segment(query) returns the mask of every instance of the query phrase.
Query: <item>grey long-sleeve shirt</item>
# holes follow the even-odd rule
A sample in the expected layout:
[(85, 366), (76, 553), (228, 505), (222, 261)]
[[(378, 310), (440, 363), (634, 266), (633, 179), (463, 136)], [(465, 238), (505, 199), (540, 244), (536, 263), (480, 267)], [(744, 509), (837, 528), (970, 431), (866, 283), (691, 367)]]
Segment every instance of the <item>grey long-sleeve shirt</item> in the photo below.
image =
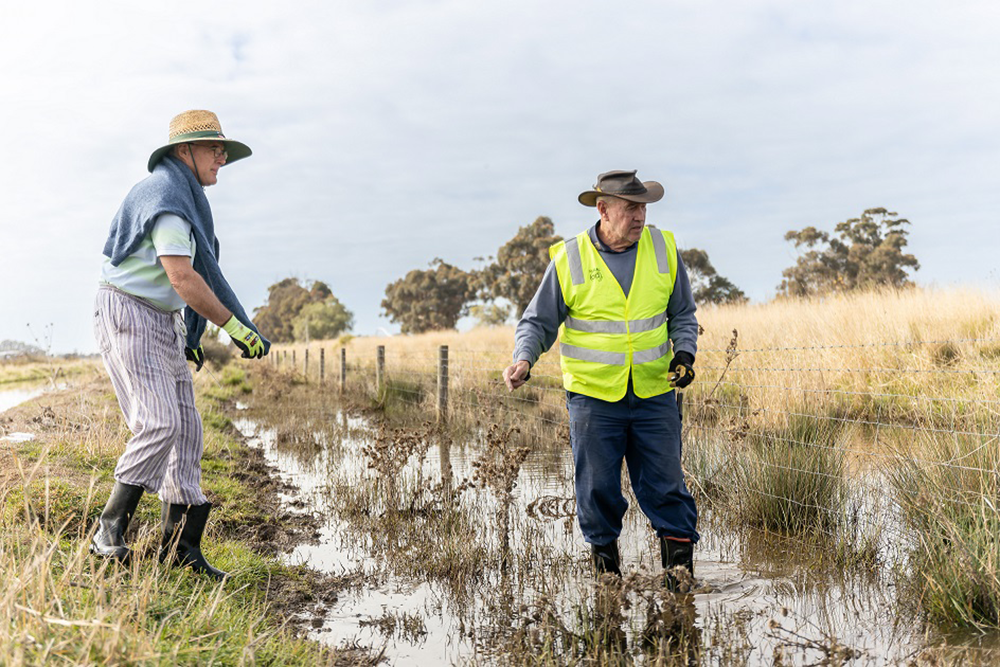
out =
[[(553, 345), (558, 335), (558, 330), (568, 313), (568, 308), (563, 297), (554, 264), (550, 260), (537, 291), (518, 322), (515, 332), (514, 361), (526, 360), (533, 366), (541, 355)], [(685, 267), (678, 252), (676, 281), (666, 309), (668, 336), (672, 343), (674, 351), (685, 351), (694, 356), (697, 350), (698, 325), (695, 315), (696, 307)], [(601, 242), (597, 234), (597, 222), (587, 233), (627, 297), (633, 280), (638, 243), (621, 252), (612, 251)]]

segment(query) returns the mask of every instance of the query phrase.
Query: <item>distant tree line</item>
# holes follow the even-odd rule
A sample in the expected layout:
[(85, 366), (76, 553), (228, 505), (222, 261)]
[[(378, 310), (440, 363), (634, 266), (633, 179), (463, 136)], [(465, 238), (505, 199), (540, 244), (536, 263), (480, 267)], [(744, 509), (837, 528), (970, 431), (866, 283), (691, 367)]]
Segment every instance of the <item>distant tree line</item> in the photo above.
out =
[[(384, 314), (406, 334), (453, 328), (463, 316), (472, 315), (480, 325), (501, 325), (522, 314), (532, 298), (549, 262), (548, 247), (560, 241), (551, 219), (543, 216), (520, 228), (514, 236), (500, 247), (495, 256), (475, 258), (483, 267), (467, 271), (436, 257), (426, 269), (414, 269), (387, 286), (381, 305)], [(779, 296), (802, 297), (883, 286), (900, 288), (912, 285), (908, 272), (920, 269), (915, 256), (906, 252), (909, 221), (884, 208), (866, 209), (861, 216), (838, 223), (831, 234), (812, 226), (787, 232), (784, 238), (801, 251), (795, 264), (782, 272), (783, 279), (778, 288)], [(353, 329), (353, 316), (322, 281), (303, 282), (296, 278), (287, 278), (269, 287), (266, 303), (255, 310), (255, 321), (276, 343), (332, 338)], [(695, 301), (700, 305), (744, 303), (748, 297), (731, 281), (718, 273), (704, 249), (688, 248), (679, 250), (690, 280)]]
[[(465, 271), (436, 258), (427, 269), (416, 269), (388, 286), (381, 305), (384, 313), (406, 333), (417, 333), (437, 329), (453, 329), (461, 317), (471, 315), (482, 325), (500, 325), (522, 314), (532, 299), (549, 262), (549, 247), (563, 239), (555, 234), (553, 220), (542, 215), (530, 224), (520, 227), (515, 235), (499, 248), (495, 256), (475, 259), (484, 263), (483, 268)], [(746, 295), (730, 281), (717, 273), (704, 250), (694, 248), (680, 251), (688, 271), (696, 301), (700, 303), (729, 303), (745, 301)]]

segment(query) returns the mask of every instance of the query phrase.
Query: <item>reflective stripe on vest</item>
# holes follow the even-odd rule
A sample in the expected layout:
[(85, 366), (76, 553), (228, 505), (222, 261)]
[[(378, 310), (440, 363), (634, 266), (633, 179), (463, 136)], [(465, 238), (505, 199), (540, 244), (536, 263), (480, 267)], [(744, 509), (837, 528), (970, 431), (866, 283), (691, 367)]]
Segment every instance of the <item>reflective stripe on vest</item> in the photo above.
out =
[(618, 366), (623, 366), (627, 364), (627, 354), (596, 350), (574, 346), (565, 343), (561, 343), (560, 348), (561, 355), (571, 358), (585, 361)]
[[(574, 237), (565, 242), (567, 255), (573, 284), (578, 285), (583, 284), (584, 278), (578, 238)], [(670, 269), (664, 237), (660, 234), (652, 234), (658, 229), (652, 225), (646, 225), (646, 229), (650, 230), (658, 269), (660, 274), (670, 273)]]
[(639, 351), (633, 352), (633, 364), (639, 364), (646, 363), (660, 359), (670, 353), (671, 349), (669, 341), (667, 341), (657, 347)]
[(625, 395), (631, 377), (636, 396), (646, 398), (670, 391), (668, 366), (672, 357), (666, 310), (676, 277), (677, 251), (672, 235), (647, 224), (636, 247), (635, 268), (630, 294), (626, 296), (587, 232), (552, 246), (550, 252), (568, 311), (560, 330), (561, 363), (565, 389), (604, 400), (617, 401)]
[(575, 237), (566, 241), (566, 250), (569, 261), (572, 283), (576, 286), (584, 283), (582, 264), (578, 243), (578, 239)]
[(653, 330), (665, 323), (667, 319), (665, 312), (655, 316), (638, 320), (624, 321), (610, 321), (602, 320), (598, 321), (584, 320), (567, 316), (564, 324), (569, 328), (589, 333), (600, 333), (623, 334), (630, 332), (636, 333)]
[(665, 240), (662, 234), (658, 233), (652, 233), (656, 231), (656, 227), (648, 226), (651, 230), (651, 237), (653, 243), (658, 269), (661, 274), (670, 272), (669, 264), (667, 254)]

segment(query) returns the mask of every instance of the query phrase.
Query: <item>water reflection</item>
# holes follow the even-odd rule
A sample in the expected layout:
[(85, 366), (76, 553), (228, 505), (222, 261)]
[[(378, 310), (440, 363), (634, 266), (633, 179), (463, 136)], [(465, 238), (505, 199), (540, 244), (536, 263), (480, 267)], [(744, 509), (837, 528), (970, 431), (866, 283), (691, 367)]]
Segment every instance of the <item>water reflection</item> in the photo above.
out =
[(0, 390), (0, 414), (18, 405), (43, 394), (45, 389), (44, 385), (34, 385), (32, 386), (22, 386), (12, 389), (6, 389)]
[[(631, 607), (622, 609), (594, 597), (588, 552), (573, 516), (572, 461), (567, 447), (541, 447), (532, 452), (517, 477), (507, 523), (486, 520), (478, 537), (497, 557), (476, 574), (471, 598), (439, 580), (424, 581), (393, 570), (382, 555), (385, 549), (406, 549), (408, 545), (357, 530), (342, 515), (341, 484), (356, 484), (370, 472), (361, 449), (372, 441), (374, 430), (362, 419), (340, 412), (312, 433), (313, 444), (283, 440), (281, 429), (250, 418), (236, 419), (236, 426), (297, 491), (298, 499), (324, 519), (319, 544), (298, 546), (289, 559), (335, 575), (358, 574), (358, 590), (345, 594), (314, 636), (335, 646), (354, 639), (373, 646), (387, 645), (387, 657), (398, 664), (446, 664), (487, 654), (497, 646), (529, 645), (525, 628), (549, 639), (585, 620), (595, 635), (617, 641), (639, 661), (655, 662), (663, 646), (683, 646), (693, 664), (773, 664), (777, 655), (793, 655), (792, 662), (818, 660), (831, 645), (846, 647), (876, 664), (894, 662), (917, 652), (927, 641), (915, 623), (906, 621), (894, 589), (884, 577), (847, 575), (827, 554), (837, 546), (821, 537), (811, 542), (747, 530), (735, 531), (708, 510), (703, 513), (702, 540), (696, 553), (697, 588), (679, 605), (669, 606), (656, 586), (629, 588)], [(461, 443), (443, 436), (428, 450), (421, 471), (409, 470), (410, 479), (439, 480), (446, 499), (474, 474), (473, 462), (483, 445), (481, 433)], [(620, 544), (626, 580), (661, 576), (656, 538), (632, 498)], [(480, 517), (500, 508), (462, 497), (459, 502), (464, 511), (482, 510)]]

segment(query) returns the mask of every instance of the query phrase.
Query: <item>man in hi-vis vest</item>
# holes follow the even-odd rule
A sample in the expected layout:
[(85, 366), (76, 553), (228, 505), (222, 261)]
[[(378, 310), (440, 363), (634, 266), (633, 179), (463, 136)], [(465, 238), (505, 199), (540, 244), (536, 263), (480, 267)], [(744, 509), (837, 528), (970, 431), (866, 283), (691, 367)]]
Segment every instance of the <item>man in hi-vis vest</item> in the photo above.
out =
[(618, 540), (627, 503), (621, 492), (621, 463), (625, 459), (636, 498), (659, 538), (663, 568), (683, 567), (693, 574), (693, 550), (698, 538), (696, 505), (686, 487), (680, 463), (680, 424), (674, 388), (687, 386), (693, 380), (698, 328), (690, 284), (671, 233), (645, 224), (647, 204), (661, 200), (664, 188), (656, 181), (640, 182), (635, 171), (612, 171), (600, 175), (594, 189), (578, 195), (582, 205), (596, 207), (601, 219), (589, 229), (550, 248), (551, 261), (534, 296), (516, 327), (514, 361), (503, 373), (508, 389), (514, 391), (530, 378), (530, 368), (560, 335), (561, 365), (569, 413), (571, 443), (574, 460), (578, 520), (586, 541), (591, 544), (595, 571), (621, 574)]

